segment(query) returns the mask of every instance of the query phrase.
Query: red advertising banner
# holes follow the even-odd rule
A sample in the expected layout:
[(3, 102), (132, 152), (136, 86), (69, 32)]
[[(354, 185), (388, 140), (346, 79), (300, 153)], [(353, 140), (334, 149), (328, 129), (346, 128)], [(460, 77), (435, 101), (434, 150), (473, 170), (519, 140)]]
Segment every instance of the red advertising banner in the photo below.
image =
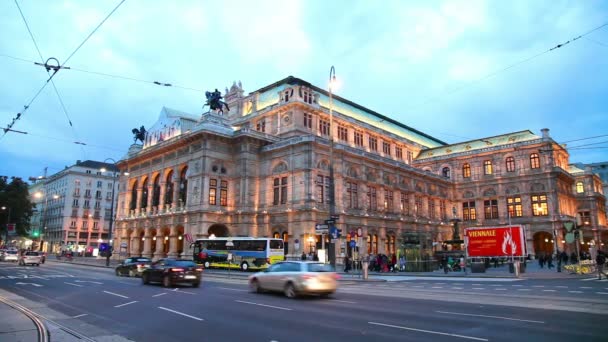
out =
[(477, 227), (465, 228), (465, 237), (467, 245), (467, 251), (468, 257), (489, 257), (514, 256), (526, 256), (525, 237), (524, 228), (518, 225), (502, 227)]
[(8, 226), (7, 227), (8, 235), (16, 235), (16, 224), (14, 223), (10, 223), (6, 225)]

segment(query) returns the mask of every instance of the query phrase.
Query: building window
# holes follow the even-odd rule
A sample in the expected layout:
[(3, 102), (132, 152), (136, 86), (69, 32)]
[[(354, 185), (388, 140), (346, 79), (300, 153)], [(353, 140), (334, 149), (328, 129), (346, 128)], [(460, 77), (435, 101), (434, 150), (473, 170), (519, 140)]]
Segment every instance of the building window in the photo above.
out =
[(70, 226), (70, 228), (76, 228), (76, 221), (71, 221)]
[(180, 201), (180, 207), (186, 205), (188, 190), (187, 192), (188, 186), (188, 181), (186, 176), (188, 172), (188, 168), (184, 167), (181, 172), (180, 174), (179, 185), (179, 194), (178, 201)]
[(377, 234), (367, 235), (368, 254), (372, 254), (376, 255), (378, 252), (378, 238)]
[(311, 129), (312, 127), (312, 121), (313, 117), (312, 114), (308, 113), (304, 113), (304, 127)]
[(76, 179), (75, 182), (74, 181), (76, 187), (79, 187), (81, 183), (79, 179)]
[(266, 131), (265, 127), (266, 129), (265, 119), (260, 119), (262, 120), (257, 121), (256, 125), (256, 129), (257, 131), (265, 133)]
[(370, 136), (369, 139), (369, 149), (372, 151), (377, 151), (377, 138), (372, 136)]
[(83, 221), (82, 224), (82, 229), (88, 229), (88, 221)]
[(329, 176), (317, 175), (316, 184), (316, 190), (317, 202), (320, 203), (329, 203), (329, 192), (330, 180)]
[(587, 226), (589, 226), (591, 223), (591, 216), (589, 211), (581, 211), (579, 213), (582, 225)]
[(97, 230), (99, 227), (99, 223), (100, 222), (96, 221), (94, 222), (93, 223), (93, 229)]
[(385, 142), (383, 141), (382, 145), (383, 149), (383, 153), (390, 156), (390, 144), (389, 142)]
[(440, 200), (440, 219), (444, 220), (448, 220), (447, 219), (446, 203), (444, 200)]
[(220, 206), (227, 206), (227, 181), (223, 180), (221, 180), (220, 183)]
[(466, 221), (472, 221), (476, 220), (476, 214), (475, 203), (474, 201), (470, 201), (468, 202), (464, 202), (463, 205), (463, 220)]
[(102, 181), (97, 181), (97, 187), (100, 188), (102, 187)]
[(285, 204), (287, 200), (287, 177), (281, 177), (279, 178), (274, 178), (273, 187), (273, 205)]
[(484, 166), (484, 174), (487, 175), (491, 175), (493, 172), (492, 162), (489, 160), (485, 160), (483, 164)]
[(330, 125), (329, 121), (322, 119), (320, 119), (319, 122), (319, 130), (322, 135), (329, 135), (330, 133)]
[(153, 183), (152, 194), (152, 206), (154, 207), (158, 207), (160, 203), (160, 192), (161, 188), (160, 183), (160, 179), (161, 175), (159, 173), (155, 178)]
[(465, 163), (462, 168), (463, 178), (470, 178), (471, 176), (471, 168), (469, 163)]
[(402, 160), (403, 158), (403, 156), (402, 147), (396, 146), (395, 149), (395, 156), (398, 160)]
[(536, 153), (532, 153), (530, 156), (530, 164), (532, 169), (540, 168), (540, 162), (539, 155)]
[(357, 183), (351, 182), (347, 182), (347, 202), (348, 208), (354, 209), (358, 208), (358, 189)]
[(407, 151), (407, 164), (411, 164), (413, 160), (413, 152), (411, 151)]
[(90, 189), (86, 189), (85, 192), (84, 197), (86, 198), (90, 198), (91, 196), (91, 191)]
[(400, 195), (400, 206), (401, 212), (407, 214), (405, 215), (409, 215), (410, 214), (409, 197), (408, 193), (404, 192), (401, 192)]
[(394, 198), (393, 197), (393, 191), (392, 191), (385, 189), (384, 194), (385, 192), (384, 207), (387, 211), (392, 213), (394, 204), (393, 203)]
[[(393, 235), (388, 235), (386, 238), (386, 250), (389, 255), (391, 255), (395, 253), (395, 248), (396, 244), (395, 241), (395, 236)], [(397, 267), (396, 264), (395, 267)]]
[(372, 211), (376, 211), (377, 209), (377, 205), (376, 188), (371, 186), (368, 187), (367, 198), (368, 196), (369, 210)]
[(544, 194), (540, 194), (542, 195), (532, 195), (531, 198), (533, 216), (547, 216), (548, 214), (547, 196)]
[(338, 126), (338, 139), (347, 142), (348, 140), (348, 130), (346, 127), (342, 126)]
[(95, 209), (99, 209), (101, 208), (100, 203), (99, 201), (96, 201), (94, 207)]
[(576, 192), (579, 193), (584, 193), (584, 186), (583, 182), (577, 182), (576, 185)]
[(498, 213), (498, 200), (496, 199), (492, 199), (490, 200), (484, 200), (484, 215), (485, 219), (497, 219), (499, 218)]
[(442, 176), (449, 179), (450, 177), (450, 168), (448, 167), (444, 167), (442, 170)]
[(164, 204), (169, 205), (173, 203), (174, 190), (173, 181), (173, 173), (171, 170), (166, 177), (165, 186), (165, 193)]
[(90, 202), (89, 200), (85, 200), (83, 206), (83, 208), (90, 208)]
[(506, 164), (506, 171), (509, 172), (514, 172), (515, 170), (515, 161), (513, 157), (507, 157), (505, 162)]
[(429, 218), (434, 219), (436, 215), (435, 212), (435, 200), (431, 198), (428, 199), (429, 214)]
[(209, 205), (216, 205), (217, 193), (217, 180), (215, 179), (210, 179), (209, 182)]
[(79, 202), (78, 199), (74, 199), (73, 202), (72, 206), (74, 207), (78, 207), (79, 206)]
[(313, 96), (311, 92), (307, 91), (303, 91), (303, 98), (304, 102), (311, 104), (312, 104), (313, 100)]
[(507, 197), (507, 205), (508, 213), (510, 217), (521, 217), (523, 216), (522, 207), (521, 197), (519, 196), (516, 196), (512, 197)]
[(361, 147), (363, 146), (363, 134), (360, 132), (355, 132), (354, 135), (354, 141), (356, 146)]

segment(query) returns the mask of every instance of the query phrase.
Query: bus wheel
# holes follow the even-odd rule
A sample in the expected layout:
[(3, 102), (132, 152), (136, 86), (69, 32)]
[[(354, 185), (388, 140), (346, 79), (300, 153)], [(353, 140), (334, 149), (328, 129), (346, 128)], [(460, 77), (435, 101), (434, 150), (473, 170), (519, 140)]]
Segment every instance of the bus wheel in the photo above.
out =
[(206, 269), (210, 267), (210, 263), (209, 261), (205, 261), (204, 264), (204, 268)]
[(241, 270), (243, 271), (247, 271), (249, 267), (248, 263), (246, 262), (242, 262), (240, 266)]

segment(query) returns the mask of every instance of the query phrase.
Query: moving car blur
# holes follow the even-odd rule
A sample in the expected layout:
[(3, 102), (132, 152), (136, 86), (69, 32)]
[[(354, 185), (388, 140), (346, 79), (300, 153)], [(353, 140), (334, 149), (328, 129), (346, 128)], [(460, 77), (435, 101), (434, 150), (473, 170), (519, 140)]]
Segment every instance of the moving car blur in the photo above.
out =
[(165, 287), (171, 287), (177, 284), (189, 283), (194, 287), (199, 287), (201, 281), (203, 269), (191, 260), (170, 259), (166, 258), (152, 263), (150, 267), (142, 271), (142, 284), (148, 284), (152, 282), (159, 282)]
[(337, 289), (339, 276), (331, 265), (318, 262), (300, 261), (288, 261), (276, 263), (272, 265), (266, 270), (254, 274), (249, 277), (249, 284), (252, 291), (257, 292), (271, 291), (282, 292), (289, 298), (294, 298), (300, 295), (306, 295), (317, 294), (325, 297), (334, 293)]
[(33, 265), (40, 266), (40, 263), (42, 263), (42, 254), (41, 252), (33, 251), (26, 251), (21, 255), (19, 257), (19, 265), (20, 265), (24, 266), (29, 264)]
[(142, 257), (131, 257), (124, 260), (121, 264), (116, 267), (115, 272), (117, 276), (124, 276), (128, 275), (130, 277), (140, 277), (145, 269), (150, 267), (152, 261), (150, 258)]

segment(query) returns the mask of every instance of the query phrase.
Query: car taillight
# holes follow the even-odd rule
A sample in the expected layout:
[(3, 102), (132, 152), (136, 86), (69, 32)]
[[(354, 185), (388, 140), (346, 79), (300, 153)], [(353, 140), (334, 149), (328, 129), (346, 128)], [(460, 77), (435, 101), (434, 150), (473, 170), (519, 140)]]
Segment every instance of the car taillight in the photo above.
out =
[(338, 280), (342, 277), (338, 274), (337, 273), (333, 274), (334, 279)]
[(174, 272), (182, 272), (185, 270), (182, 268), (171, 268), (171, 271)]
[(304, 280), (307, 280), (312, 279), (316, 276), (306, 274), (304, 275), (303, 275), (300, 277)]
[(198, 272), (203, 272), (203, 269), (201, 268), (196, 268), (195, 270)]

